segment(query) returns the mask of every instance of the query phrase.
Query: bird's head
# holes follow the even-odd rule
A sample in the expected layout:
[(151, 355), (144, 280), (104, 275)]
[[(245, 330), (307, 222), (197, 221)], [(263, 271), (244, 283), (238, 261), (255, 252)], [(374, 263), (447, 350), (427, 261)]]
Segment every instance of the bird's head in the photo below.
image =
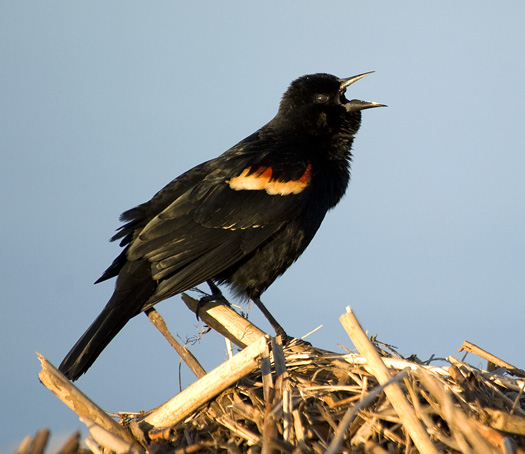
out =
[(348, 78), (341, 79), (329, 74), (321, 73), (303, 76), (293, 81), (283, 96), (278, 113), (274, 120), (280, 127), (301, 135), (316, 136), (333, 135), (340, 133), (353, 137), (359, 128), (361, 119), (361, 110), (376, 107), (384, 106), (383, 104), (355, 99), (348, 100), (345, 95), (347, 88), (355, 82), (372, 73), (368, 72)]

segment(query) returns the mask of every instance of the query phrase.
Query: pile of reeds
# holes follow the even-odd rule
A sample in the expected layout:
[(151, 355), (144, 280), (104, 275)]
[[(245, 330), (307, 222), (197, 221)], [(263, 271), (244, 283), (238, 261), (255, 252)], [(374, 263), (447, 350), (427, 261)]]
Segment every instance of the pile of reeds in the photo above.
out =
[[(78, 414), (89, 430), (87, 445), (92, 453), (124, 453), (179, 454), (196, 452), (209, 453), (364, 453), (508, 453), (525, 454), (525, 372), (465, 341), (461, 349), (489, 360), (491, 372), (480, 370), (452, 356), (447, 357), (447, 366), (435, 367), (413, 358), (406, 360), (385, 345), (369, 340), (349, 308), (340, 320), (359, 353), (338, 354), (317, 349), (302, 341), (293, 340), (282, 344), (279, 338), (270, 338), (226, 306), (210, 303), (198, 312), (205, 322), (243, 349), (207, 375), (184, 347), (176, 346), (199, 379), (164, 404), (148, 412), (120, 414), (118, 422), (93, 403), (42, 357), (41, 381)], [(157, 313), (152, 310), (148, 315), (173, 345), (176, 341), (167, 331)], [(30, 451), (31, 441), (26, 440), (26, 446), (21, 446), (20, 453), (41, 454), (45, 449)], [(78, 443), (61, 454), (81, 453)], [(196, 301), (184, 296), (186, 304), (195, 309)]]

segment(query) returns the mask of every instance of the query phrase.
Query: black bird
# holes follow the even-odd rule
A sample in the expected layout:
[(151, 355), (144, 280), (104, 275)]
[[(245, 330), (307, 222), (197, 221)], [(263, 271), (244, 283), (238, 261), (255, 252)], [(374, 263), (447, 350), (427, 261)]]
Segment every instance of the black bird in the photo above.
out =
[(361, 110), (381, 106), (382, 104), (345, 98), (345, 91), (353, 83), (369, 73), (343, 79), (327, 74), (306, 75), (295, 80), (284, 94), (277, 114), (270, 122), (218, 157), (197, 166), (176, 178), (150, 200), (122, 214), (121, 221), (125, 223), (110, 240), (119, 240), (123, 250), (96, 283), (117, 277), (115, 291), (101, 313), (66, 356), (59, 368), (69, 379), (75, 380), (85, 373), (104, 349), (130, 319), (163, 300), (207, 281), (214, 290), (216, 284), (227, 284), (237, 296), (253, 300), (281, 335), (284, 331), (259, 300), (260, 296), (301, 254), (313, 238), (327, 211), (337, 204), (345, 192), (350, 178), (351, 145), (361, 123)]

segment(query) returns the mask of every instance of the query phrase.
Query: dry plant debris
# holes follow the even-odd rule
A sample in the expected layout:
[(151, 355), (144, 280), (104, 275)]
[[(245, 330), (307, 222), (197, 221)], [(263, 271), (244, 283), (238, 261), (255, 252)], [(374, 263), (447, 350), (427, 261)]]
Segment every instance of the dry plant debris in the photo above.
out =
[[(176, 396), (162, 406), (146, 413), (120, 415), (119, 428), (126, 431), (125, 437), (92, 411), (82, 414), (78, 409), (89, 405), (89, 399), (76, 406), (76, 411), (89, 428), (88, 448), (94, 453), (122, 453), (127, 452), (156, 454), (211, 453), (357, 453), (384, 454), (405, 453), (508, 453), (525, 454), (525, 381), (521, 371), (508, 363), (489, 372), (481, 370), (451, 356), (447, 358), (448, 366), (434, 367), (415, 358), (405, 359), (394, 351), (368, 339), (349, 309), (340, 319), (360, 353), (337, 354), (318, 349), (302, 341), (292, 340), (283, 347), (278, 338), (260, 337), (258, 345), (236, 365), (251, 364), (233, 383), (225, 383), (196, 406), (187, 405), (185, 412), (172, 417), (174, 408), (181, 408)], [(54, 392), (53, 383), (61, 389), (63, 399), (71, 399), (72, 393), (63, 390), (64, 383), (42, 378), (57, 371), (44, 358), (41, 380)], [(31, 442), (26, 441), (18, 453), (41, 454), (45, 451), (26, 450)], [(485, 351), (493, 364), (503, 361)], [(483, 350), (468, 342), (467, 349), (478, 348), (477, 353), (483, 356)], [(251, 347), (251, 345), (224, 364), (229, 363)], [(184, 401), (193, 402), (190, 390)], [(76, 454), (81, 452), (79, 447), (67, 453)], [(213, 371), (199, 379), (195, 384), (211, 375)]]

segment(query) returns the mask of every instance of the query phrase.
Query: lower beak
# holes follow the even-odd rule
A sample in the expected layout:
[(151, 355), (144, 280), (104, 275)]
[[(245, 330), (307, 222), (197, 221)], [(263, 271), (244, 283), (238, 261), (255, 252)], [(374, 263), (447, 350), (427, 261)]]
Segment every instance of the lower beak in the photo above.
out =
[(349, 101), (349, 102), (344, 104), (344, 106), (348, 112), (358, 111), (371, 108), (378, 107), (388, 107), (384, 104), (373, 102), (354, 99)]
[[(386, 107), (386, 105), (380, 103), (365, 101), (354, 99), (344, 104), (348, 112), (357, 111), (377, 107)], [(348, 78), (340, 79), (342, 93), (349, 86), (355, 82), (373, 73), (373, 71), (361, 74)]]

